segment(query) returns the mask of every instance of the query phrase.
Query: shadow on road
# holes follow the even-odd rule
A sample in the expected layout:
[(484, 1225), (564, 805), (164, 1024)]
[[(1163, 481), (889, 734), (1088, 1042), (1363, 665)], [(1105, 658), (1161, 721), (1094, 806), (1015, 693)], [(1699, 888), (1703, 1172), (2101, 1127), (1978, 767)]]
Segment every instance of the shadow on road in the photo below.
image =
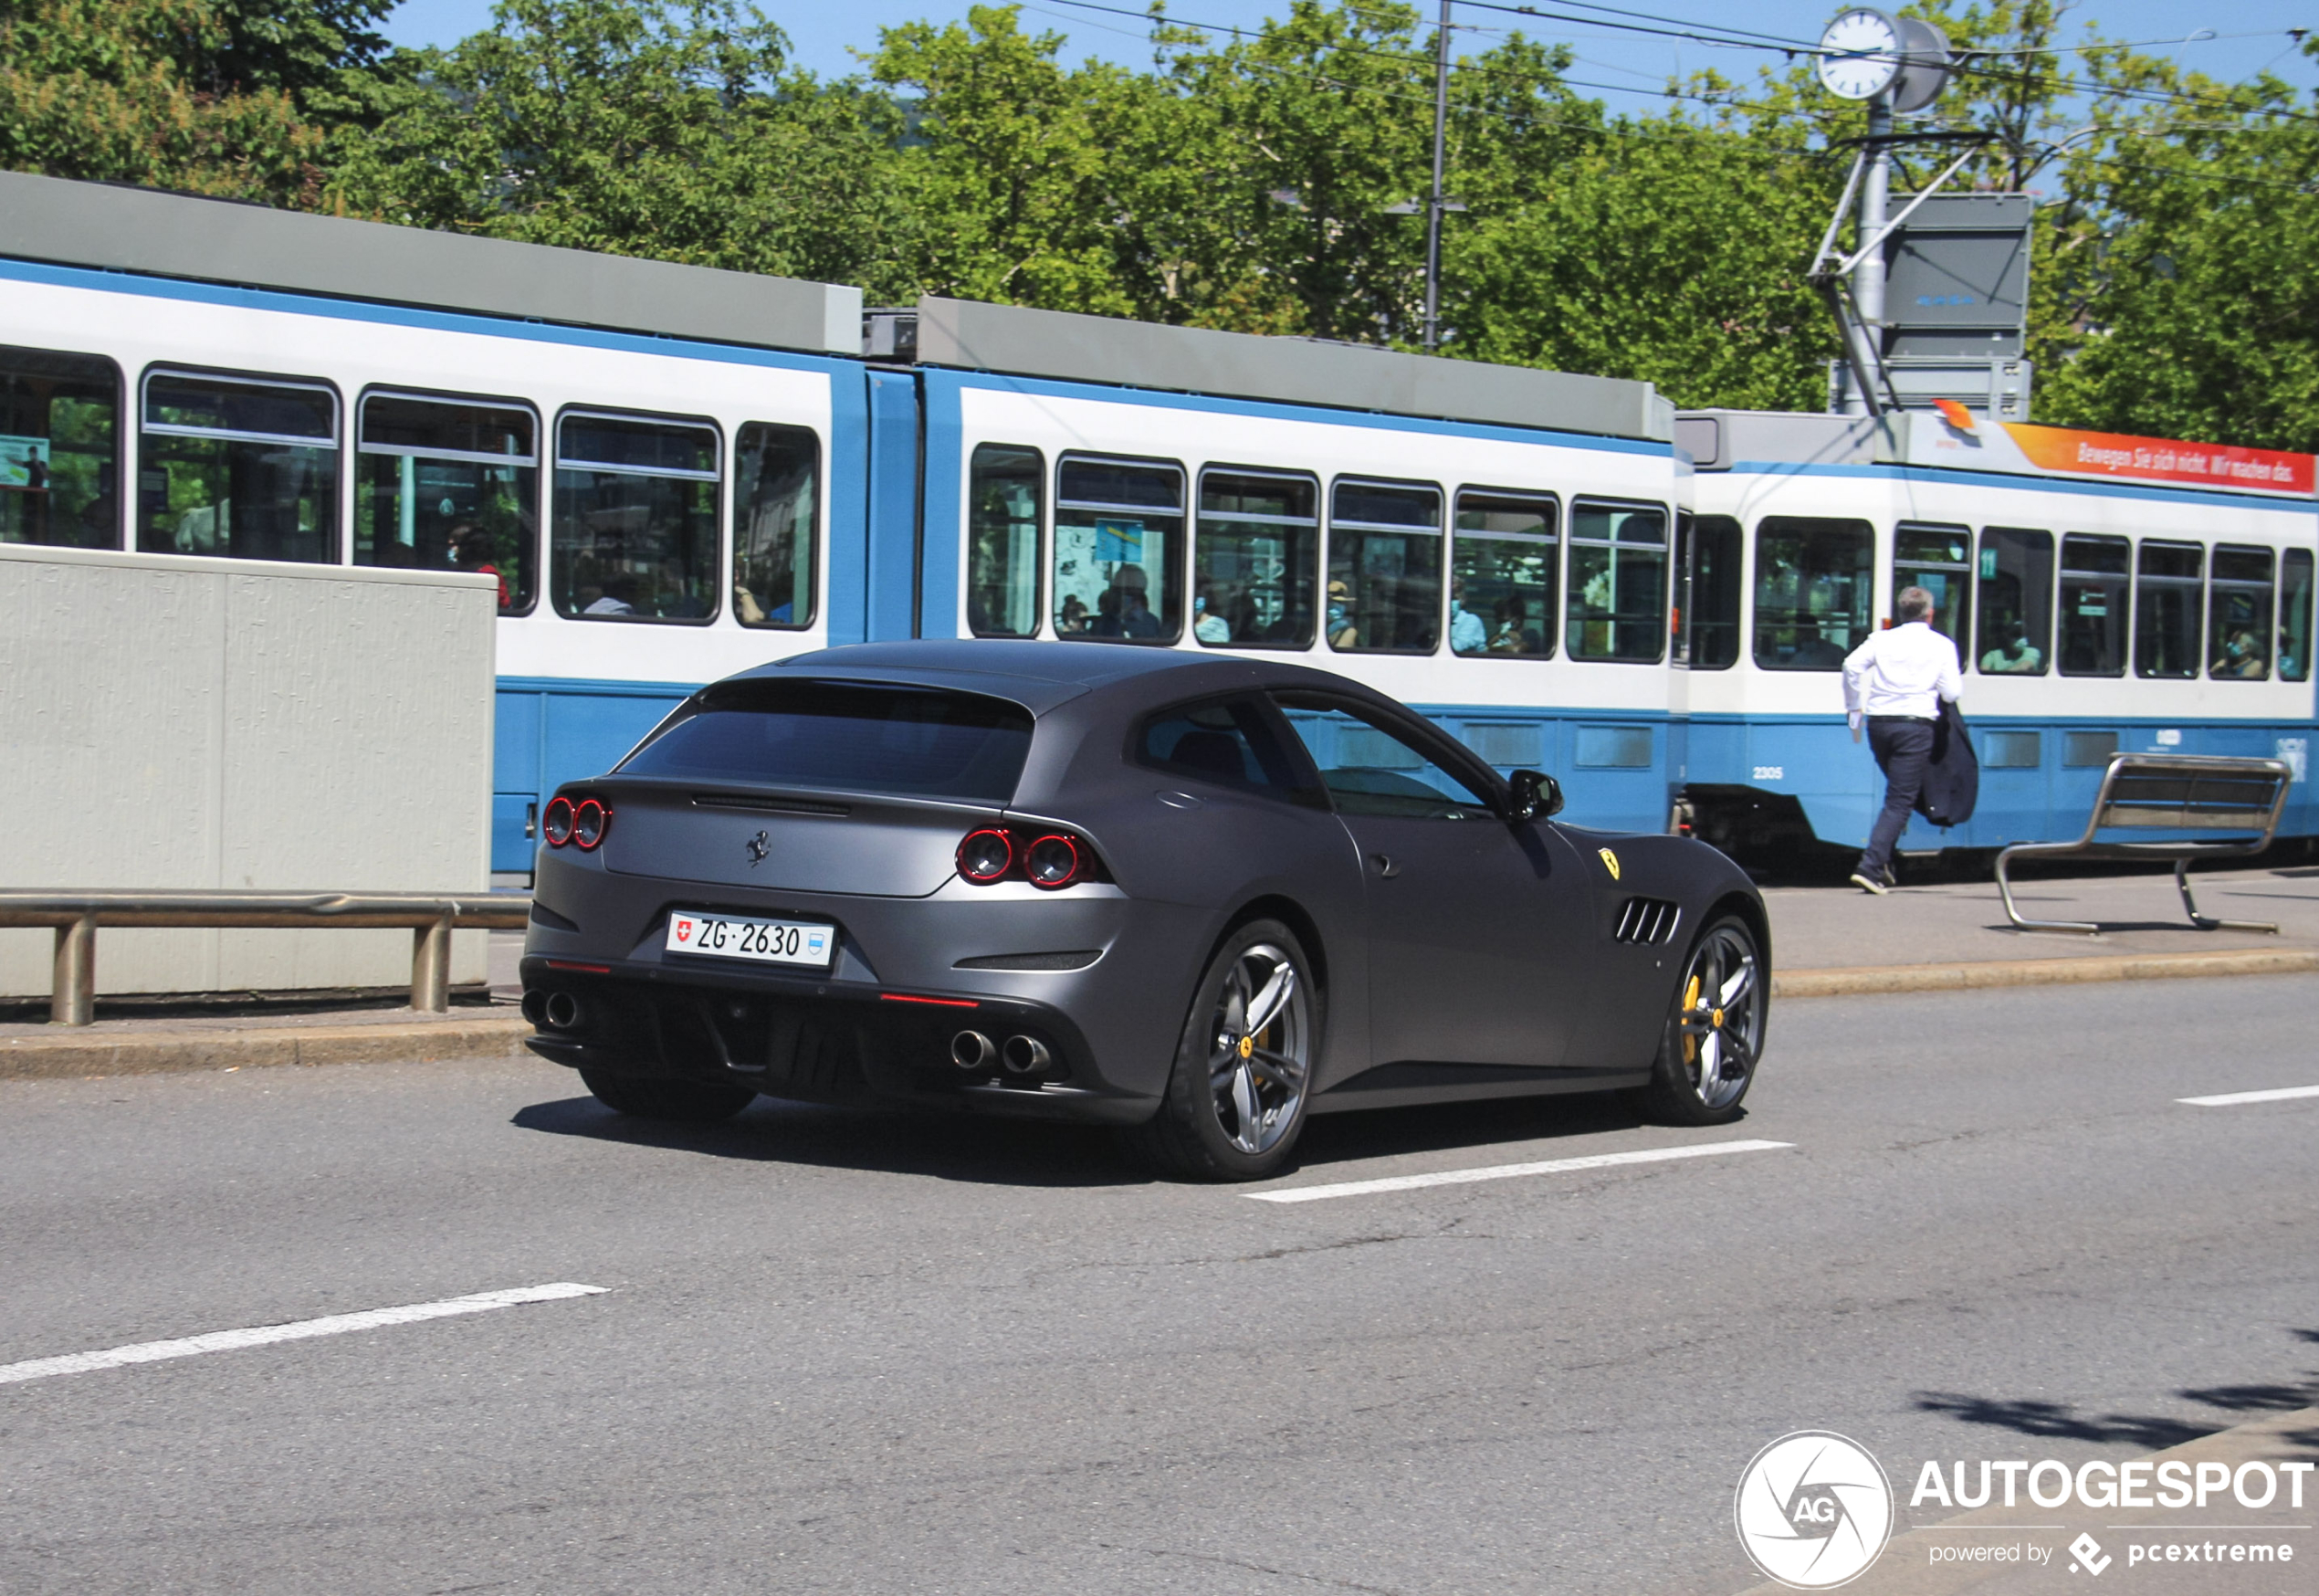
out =
[[(511, 1122), (522, 1129), (717, 1158), (883, 1171), (971, 1183), (1065, 1187), (1145, 1184), (1154, 1180), (1116, 1134), (1099, 1128), (982, 1117), (835, 1108), (762, 1097), (731, 1121), (708, 1126), (642, 1119), (616, 1114), (588, 1096), (530, 1104), (514, 1113)], [(1317, 1171), (1343, 1163), (1403, 1155), (1558, 1139), (1633, 1129), (1643, 1123), (1621, 1098), (1607, 1094), (1470, 1103), (1318, 1116), (1306, 1125), (1294, 1171)]]
[[(1921, 1411), (1946, 1414), (1966, 1423), (2011, 1430), (2020, 1434), (2096, 1443), (2129, 1443), (2155, 1450), (2174, 1446), (2243, 1421), (2242, 1416), (2214, 1423), (2146, 1415), (2080, 1413), (2068, 1403), (2031, 1400), (2003, 1400), (1950, 1392), (1919, 1392), (1914, 1403)], [(2181, 1389), (2173, 1394), (2190, 1402), (2240, 1416), (2292, 1412), (2319, 1404), (2319, 1371), (2306, 1371), (2300, 1380)], [(2287, 1332), (2298, 1341), (2319, 1344), (2319, 1329), (2301, 1328)], [(2319, 1430), (2289, 1437), (2297, 1444), (2319, 1446)]]

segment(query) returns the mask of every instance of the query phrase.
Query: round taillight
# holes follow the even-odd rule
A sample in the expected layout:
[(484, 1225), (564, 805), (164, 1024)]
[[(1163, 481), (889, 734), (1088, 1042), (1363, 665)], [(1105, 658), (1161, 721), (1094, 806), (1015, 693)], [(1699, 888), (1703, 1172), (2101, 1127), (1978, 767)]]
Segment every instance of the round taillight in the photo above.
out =
[(574, 809), (572, 829), (572, 838), (582, 850), (592, 850), (603, 841), (610, 819), (610, 812), (599, 800), (589, 798), (582, 801)]
[(960, 845), (957, 858), (959, 872), (967, 879), (977, 884), (991, 884), (1002, 879), (1013, 866), (1014, 856), (1013, 842), (1005, 832), (992, 827), (971, 832)]
[(1078, 879), (1082, 872), (1082, 851), (1074, 838), (1061, 834), (1051, 834), (1036, 838), (1026, 853), (1026, 874), (1034, 886), (1048, 888), (1062, 888)]
[(551, 801), (542, 814), (540, 824), (542, 834), (551, 846), (561, 848), (572, 840), (574, 822), (574, 808), (569, 798), (559, 796)]

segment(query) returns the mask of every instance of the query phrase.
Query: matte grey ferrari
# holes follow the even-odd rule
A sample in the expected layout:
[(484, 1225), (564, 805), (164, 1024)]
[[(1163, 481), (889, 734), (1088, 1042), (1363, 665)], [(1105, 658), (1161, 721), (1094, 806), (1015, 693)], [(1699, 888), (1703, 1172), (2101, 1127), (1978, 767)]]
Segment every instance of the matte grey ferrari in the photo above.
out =
[(1530, 770), (1504, 778), (1430, 720), (1350, 680), (1300, 666), (1090, 644), (977, 641), (866, 645), (822, 650), (742, 673), (694, 693), (607, 775), (563, 786), (546, 805), (521, 977), (537, 1053), (576, 1069), (595, 1097), (622, 1113), (688, 1120), (729, 1118), (756, 1097), (950, 1108), (1114, 1124), (1168, 1172), (1204, 1180), (1261, 1179), (1284, 1168), (1310, 1114), (1466, 1099), (1631, 1089), (1658, 1118), (1695, 1127), (1735, 1118), (1758, 1067), (1768, 1021), (1771, 951), (1760, 894), (1724, 855), (1684, 836), (1593, 833), (1559, 824), (1556, 780)]

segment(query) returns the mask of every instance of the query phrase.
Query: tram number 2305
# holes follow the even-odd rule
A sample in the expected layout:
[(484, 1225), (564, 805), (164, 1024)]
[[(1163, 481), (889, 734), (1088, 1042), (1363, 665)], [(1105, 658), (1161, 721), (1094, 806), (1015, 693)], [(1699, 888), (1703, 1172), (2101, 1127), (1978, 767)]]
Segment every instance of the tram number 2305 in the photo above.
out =
[(1765, 765), (1759, 764), (1753, 767), (1753, 781), (1776, 781), (1784, 780), (1784, 765)]

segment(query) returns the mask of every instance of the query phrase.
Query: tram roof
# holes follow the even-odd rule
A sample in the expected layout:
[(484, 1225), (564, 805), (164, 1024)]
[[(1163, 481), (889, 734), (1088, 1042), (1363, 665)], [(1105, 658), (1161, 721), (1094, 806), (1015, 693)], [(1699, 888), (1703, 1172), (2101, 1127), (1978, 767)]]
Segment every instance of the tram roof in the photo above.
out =
[(1649, 383), (1414, 354), (1369, 346), (1144, 323), (1111, 318), (929, 297), (910, 310), (870, 312), (869, 352), (936, 366), (1212, 396), (1279, 402), (1663, 443), (1674, 436), (1674, 411)]
[(16, 173), (0, 173), (0, 255), (58, 264), (789, 350), (860, 355), (862, 295), (854, 288), (274, 209), (257, 205)]

